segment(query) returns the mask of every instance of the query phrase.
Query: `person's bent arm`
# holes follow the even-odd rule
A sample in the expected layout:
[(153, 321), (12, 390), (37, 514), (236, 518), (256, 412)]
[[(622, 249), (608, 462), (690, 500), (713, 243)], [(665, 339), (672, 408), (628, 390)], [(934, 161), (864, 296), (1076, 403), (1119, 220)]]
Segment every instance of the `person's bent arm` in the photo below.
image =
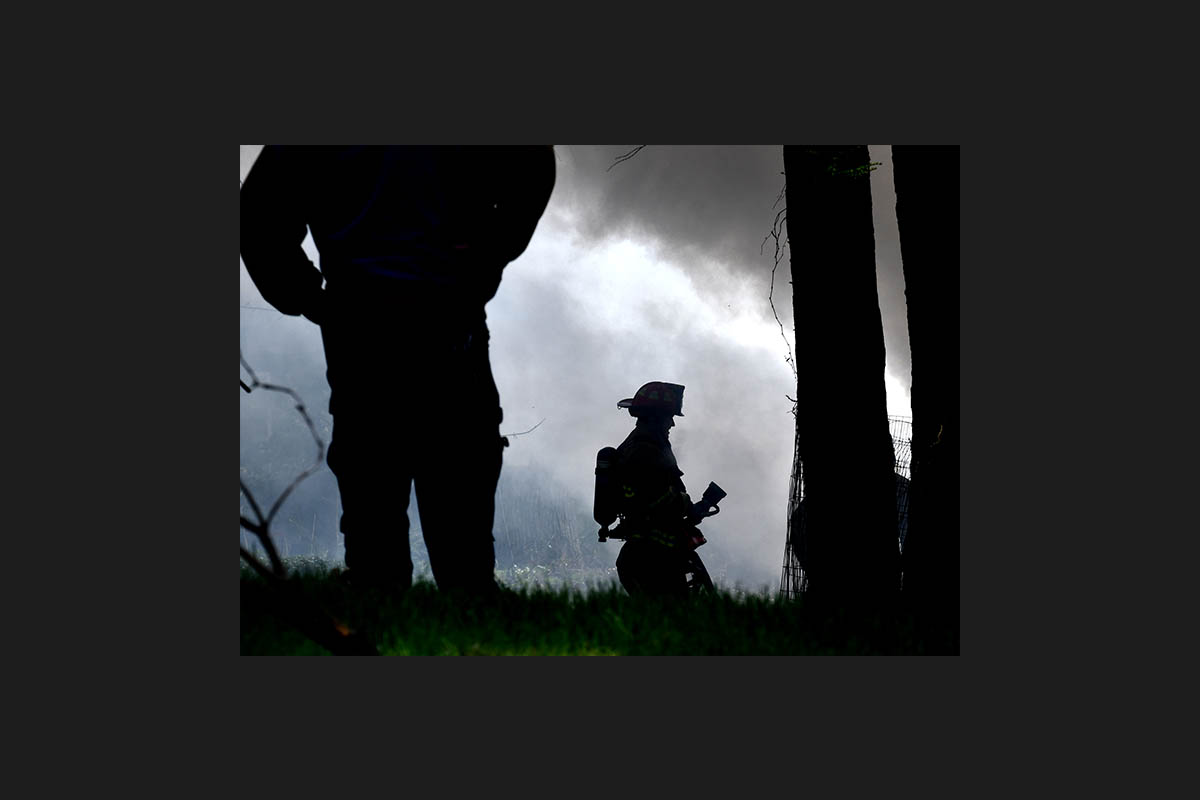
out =
[(693, 504), (674, 468), (664, 460), (659, 449), (651, 445), (639, 444), (632, 447), (626, 461), (620, 465), (622, 485), (627, 513), (636, 518), (651, 518), (662, 521), (675, 521), (689, 517)]
[(299, 184), (305, 176), (295, 173), (304, 160), (289, 156), (282, 147), (268, 145), (264, 148), (242, 186), (240, 197), (240, 252), (248, 273), (265, 300), (282, 313), (293, 316), (302, 315), (319, 324), (322, 318), (322, 275), (303, 250), (302, 244), (307, 234), (307, 228), (299, 204)]

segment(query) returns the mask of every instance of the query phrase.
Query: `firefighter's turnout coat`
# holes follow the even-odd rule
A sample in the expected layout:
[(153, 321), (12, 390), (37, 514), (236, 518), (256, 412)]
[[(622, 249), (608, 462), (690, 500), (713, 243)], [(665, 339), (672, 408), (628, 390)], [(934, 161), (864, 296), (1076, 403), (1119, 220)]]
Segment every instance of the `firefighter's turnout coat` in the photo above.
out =
[(627, 540), (649, 540), (670, 548), (696, 548), (706, 540), (688, 518), (693, 505), (681, 479), (683, 473), (678, 466), (667, 436), (659, 430), (638, 426), (627, 437), (618, 448), (614, 459), (619, 507), (623, 518), (620, 530)]

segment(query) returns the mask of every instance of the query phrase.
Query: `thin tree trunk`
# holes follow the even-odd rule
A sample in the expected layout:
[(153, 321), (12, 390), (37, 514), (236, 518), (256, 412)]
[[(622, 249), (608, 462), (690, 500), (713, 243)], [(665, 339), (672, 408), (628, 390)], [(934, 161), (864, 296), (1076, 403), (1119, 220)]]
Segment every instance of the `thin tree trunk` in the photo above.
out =
[(959, 603), (959, 148), (955, 146), (895, 146), (893, 150), (897, 219), (905, 280), (912, 359), (913, 463), (908, 530), (905, 546), (904, 591), (933, 601), (957, 619)]
[(877, 290), (868, 149), (864, 146), (785, 146), (787, 229), (791, 256), (798, 382), (797, 437), (804, 478), (809, 591), (817, 596), (868, 597), (895, 592), (899, 585), (893, 449), (888, 426), (885, 382), (885, 350)]

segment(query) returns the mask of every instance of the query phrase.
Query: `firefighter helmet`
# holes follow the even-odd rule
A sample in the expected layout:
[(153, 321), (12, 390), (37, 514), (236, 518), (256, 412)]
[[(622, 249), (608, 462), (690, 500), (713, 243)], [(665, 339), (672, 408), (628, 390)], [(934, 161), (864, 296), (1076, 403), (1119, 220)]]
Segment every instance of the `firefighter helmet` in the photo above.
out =
[(682, 407), (682, 398), (685, 386), (676, 384), (656, 381), (647, 383), (638, 389), (634, 397), (621, 400), (617, 404), (617, 408), (627, 408), (631, 416), (637, 417), (644, 412), (668, 413), (675, 416), (683, 416)]

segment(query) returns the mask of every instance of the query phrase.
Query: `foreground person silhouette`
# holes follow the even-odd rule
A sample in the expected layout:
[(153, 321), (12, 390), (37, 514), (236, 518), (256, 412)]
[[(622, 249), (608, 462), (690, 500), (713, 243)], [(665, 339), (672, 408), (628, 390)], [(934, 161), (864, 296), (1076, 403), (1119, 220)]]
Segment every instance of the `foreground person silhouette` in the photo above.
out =
[[(407, 507), (413, 485), (431, 569), (439, 588), (489, 594), (495, 593), (493, 523), (495, 494), (505, 442), (499, 434), (502, 411), (489, 360), (485, 305), (496, 293), (504, 267), (526, 249), (556, 182), (552, 147), (265, 147), (241, 189), (241, 252), (247, 271), (265, 299), (284, 314), (304, 316), (321, 326), (334, 422), (328, 462), (339, 484), (347, 575), (354, 586), (407, 590), (413, 580)], [(310, 231), (320, 257), (319, 271), (302, 251), (306, 231)]]

